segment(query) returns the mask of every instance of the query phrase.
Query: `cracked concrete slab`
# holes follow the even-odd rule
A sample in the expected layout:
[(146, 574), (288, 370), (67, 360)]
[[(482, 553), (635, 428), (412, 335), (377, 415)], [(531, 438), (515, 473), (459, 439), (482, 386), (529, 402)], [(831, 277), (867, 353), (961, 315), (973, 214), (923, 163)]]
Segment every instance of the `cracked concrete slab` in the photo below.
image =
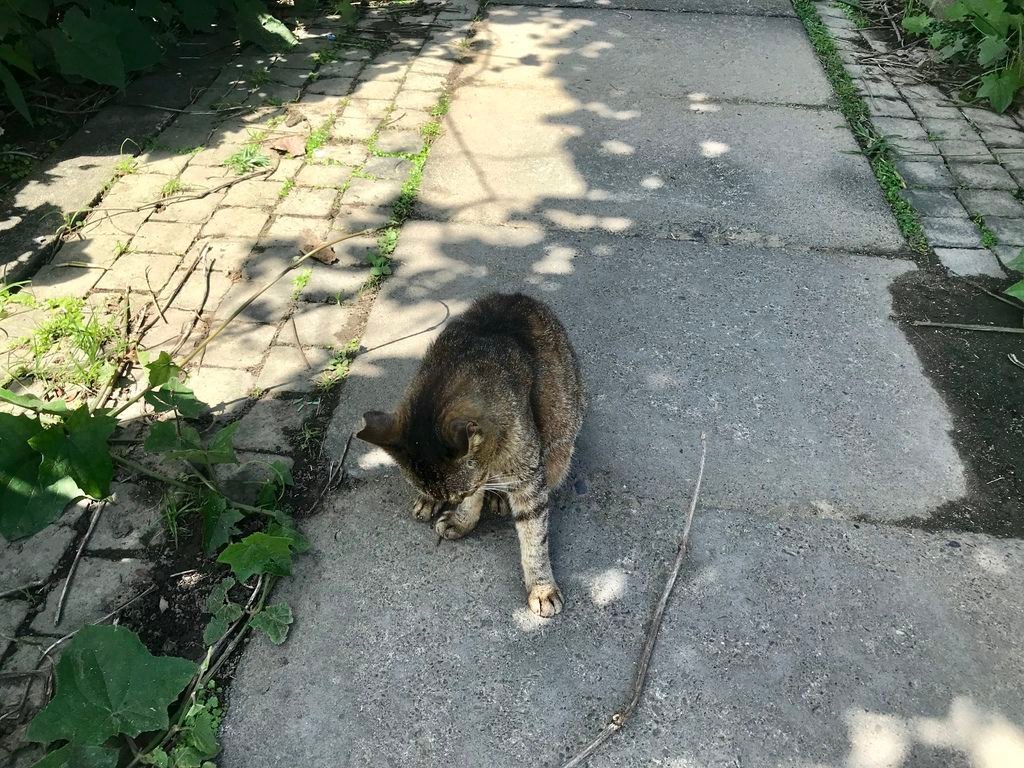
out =
[(796, 16), (795, 12), (791, 4), (785, 0), (499, 0), (488, 5), (499, 6), (505, 5), (580, 8), (591, 8), (609, 11), (623, 10), (627, 11), (644, 10), (674, 13), (692, 13), (764, 16)]

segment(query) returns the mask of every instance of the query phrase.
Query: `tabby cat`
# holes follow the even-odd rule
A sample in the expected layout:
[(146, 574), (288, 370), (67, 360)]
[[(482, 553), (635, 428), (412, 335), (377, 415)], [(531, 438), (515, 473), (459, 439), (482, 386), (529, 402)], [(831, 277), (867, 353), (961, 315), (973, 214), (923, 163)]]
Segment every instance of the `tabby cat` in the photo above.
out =
[(507, 500), (517, 530), (529, 609), (544, 618), (556, 615), (564, 602), (551, 568), (548, 543), (549, 493), (566, 479), (586, 404), (580, 367), (563, 325), (548, 306), (523, 294), (491, 294), (477, 300), (464, 315), (453, 320), (428, 349), (418, 371), (394, 413), (366, 412), (358, 437), (390, 453), (419, 494), (412, 511), (417, 519), (428, 521), (438, 514), (434, 527), (439, 536), (449, 539), (462, 538), (476, 527), (489, 492)]

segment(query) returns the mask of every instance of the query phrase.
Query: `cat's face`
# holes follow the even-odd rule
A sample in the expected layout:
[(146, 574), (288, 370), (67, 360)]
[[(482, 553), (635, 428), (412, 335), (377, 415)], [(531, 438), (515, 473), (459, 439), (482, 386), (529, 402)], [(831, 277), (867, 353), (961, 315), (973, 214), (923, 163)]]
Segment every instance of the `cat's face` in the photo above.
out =
[(362, 427), (355, 436), (385, 450), (398, 464), (404, 476), (421, 493), (436, 500), (456, 504), (480, 488), (486, 480), (486, 475), (478, 465), (476, 455), (483, 438), (477, 424), (473, 421), (454, 419), (439, 429), (431, 428), (417, 429), (390, 414), (375, 411), (364, 414)]

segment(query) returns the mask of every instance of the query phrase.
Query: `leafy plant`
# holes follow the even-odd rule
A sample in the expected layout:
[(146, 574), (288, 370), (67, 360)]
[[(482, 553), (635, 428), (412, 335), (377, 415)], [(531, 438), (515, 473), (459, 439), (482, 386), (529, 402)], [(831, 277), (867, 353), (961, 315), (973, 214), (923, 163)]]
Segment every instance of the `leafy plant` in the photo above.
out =
[(351, 363), (357, 355), (359, 350), (359, 339), (352, 339), (345, 347), (334, 355), (323, 372), (319, 376), (316, 383), (318, 389), (325, 390), (347, 377)]
[(294, 300), (298, 299), (302, 292), (308, 284), (312, 275), (312, 270), (308, 268), (296, 273), (292, 280), (292, 299)]
[(976, 97), (987, 101), (996, 112), (1003, 112), (1011, 105), (1024, 83), (1024, 3), (1020, 0), (957, 0), (944, 8), (936, 6), (937, 16), (914, 2), (909, 3), (901, 20), (901, 26), (911, 34), (925, 38), (940, 60), (957, 62), (978, 68)]
[(165, 183), (161, 188), (161, 196), (165, 198), (179, 193), (184, 190), (184, 186), (180, 178), (176, 177)]
[(195, 0), (10, 0), (3, 5), (0, 29), (0, 84), (7, 101), (26, 121), (33, 121), (22, 83), (53, 73), (70, 80), (83, 80), (120, 89), (124, 88), (131, 74), (148, 69), (162, 60), (178, 29), (201, 31), (220, 21), (234, 26), (243, 42), (250, 41), (268, 50), (278, 50), (292, 47), (297, 42), (290, 29), (268, 12), (267, 0), (231, 0), (227, 2), (206, 2)]
[(331, 129), (335, 123), (335, 118), (330, 118), (322, 124), (316, 129), (312, 131), (306, 141), (305, 149), (307, 157), (312, 157), (315, 151), (325, 145), (329, 137)]
[(284, 180), (281, 188), (278, 192), (278, 198), (283, 199), (287, 197), (295, 186), (295, 180), (291, 178)]
[(270, 158), (262, 152), (259, 146), (253, 142), (245, 145), (239, 150), (228, 157), (223, 164), (235, 171), (236, 175), (243, 175), (259, 168), (264, 168), (270, 166)]

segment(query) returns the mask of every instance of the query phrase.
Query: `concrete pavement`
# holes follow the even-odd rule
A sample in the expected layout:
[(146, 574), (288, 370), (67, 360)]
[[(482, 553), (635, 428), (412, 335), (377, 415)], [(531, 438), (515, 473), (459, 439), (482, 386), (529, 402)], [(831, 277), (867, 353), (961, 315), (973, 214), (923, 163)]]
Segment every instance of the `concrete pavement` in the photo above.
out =
[(573, 480), (554, 500), (553, 560), (568, 603), (556, 621), (537, 620), (525, 610), (514, 533), (507, 521), (485, 522), (469, 539), (436, 547), (431, 529), (410, 519), (411, 493), (383, 457), (356, 444), (348, 459), (353, 481), (303, 526), (315, 546), (280, 589), (298, 617), (287, 646), (254, 642), (241, 662), (224, 731), (226, 768), (277, 766), (557, 766), (596, 732), (624, 699), (648, 619), (679, 535), (696, 468), (698, 433), (708, 431), (709, 464), (690, 554), (669, 610), (639, 714), (591, 763), (598, 766), (1015, 766), (1024, 764), (1023, 547), (1020, 541), (915, 529), (936, 507), (965, 493), (967, 476), (951, 434), (952, 418), (890, 315), (890, 283), (913, 268), (866, 162), (842, 123), (798, 22), (736, 3), (693, 14), (695, 6), (610, 4), (592, 8), (491, 7), (475, 43), (484, 64), (468, 67), (427, 166), (416, 218), (403, 229), (394, 275), (378, 295), (335, 418), (327, 450), (338, 454), (362, 411), (394, 404), (438, 324), (487, 290), (521, 289), (551, 301), (575, 338), (593, 398)]

